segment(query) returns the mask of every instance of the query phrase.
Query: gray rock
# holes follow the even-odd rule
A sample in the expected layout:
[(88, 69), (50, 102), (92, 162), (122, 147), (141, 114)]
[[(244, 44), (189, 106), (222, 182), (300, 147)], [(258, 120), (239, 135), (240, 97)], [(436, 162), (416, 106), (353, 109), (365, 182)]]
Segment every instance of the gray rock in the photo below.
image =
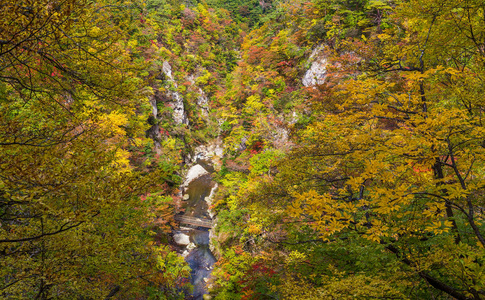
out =
[(186, 179), (183, 185), (186, 186), (187, 186), (194, 180), (199, 177), (209, 173), (209, 172), (202, 167), (202, 166), (197, 164), (190, 168), (186, 176)]
[(186, 247), (186, 249), (190, 251), (191, 250), (195, 249), (197, 246), (193, 243), (190, 242)]
[(326, 77), (326, 73), (327, 59), (324, 53), (324, 47), (321, 45), (314, 49), (309, 59), (311, 61), (311, 65), (309, 69), (305, 74), (302, 80), (303, 85), (307, 87), (313, 86), (324, 83)]
[(173, 235), (173, 236), (175, 243), (182, 246), (186, 246), (190, 244), (190, 238), (188, 235), (181, 233), (177, 233)]
[[(176, 124), (182, 124), (187, 125), (189, 124), (188, 119), (185, 112), (182, 96), (176, 91), (167, 91), (167, 95), (172, 101), (171, 105), (173, 109), (173, 117)], [(172, 71), (170, 64), (166, 61), (164, 61), (162, 66), (162, 70), (169, 82), (171, 82), (176, 89), (177, 85), (173, 78)]]

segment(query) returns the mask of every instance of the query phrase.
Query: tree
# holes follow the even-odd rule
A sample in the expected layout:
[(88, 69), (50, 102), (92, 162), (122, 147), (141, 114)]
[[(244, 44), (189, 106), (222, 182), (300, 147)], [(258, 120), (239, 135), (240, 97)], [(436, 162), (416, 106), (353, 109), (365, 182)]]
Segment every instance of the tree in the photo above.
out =
[[(398, 3), (388, 21), (393, 27), (370, 29), (363, 37), (343, 39), (337, 46), (333, 60), (340, 69), (330, 67), (326, 83), (308, 91), (315, 121), (297, 133), (296, 146), (278, 166), (279, 175), (263, 178), (241, 197), (248, 199), (247, 205), (252, 205), (253, 218), (261, 223), (263, 236), (288, 249), (300, 246), (299, 250), (308, 253), (309, 270), (302, 265), (293, 272), (307, 274), (302, 278), (320, 291), (334, 291), (333, 297), (350, 297), (354, 291), (329, 287), (348, 284), (350, 280), (365, 276), (366, 287), (376, 283), (381, 286), (381, 297), (393, 297), (428, 298), (432, 295), (460, 299), (483, 299), (485, 279), (483, 275), (484, 239), (483, 214), (484, 130), (482, 122), (483, 100), (483, 17), (484, 1), (415, 1)], [(330, 276), (332, 284), (311, 279), (321, 275)], [(275, 228), (284, 229), (285, 234), (271, 240)], [(376, 297), (371, 290), (359, 297)], [(267, 213), (274, 214), (271, 219), (258, 218)], [(313, 254), (325, 252), (323, 259)]]
[[(156, 245), (152, 239), (151, 224), (153, 206), (165, 205), (173, 198), (165, 196), (171, 191), (159, 187), (160, 178), (171, 177), (170, 171), (154, 170), (150, 174), (135, 169), (130, 163), (129, 146), (140, 143), (145, 128), (140, 124), (138, 114), (143, 112), (146, 93), (138, 73), (141, 64), (134, 62), (129, 51), (125, 49), (128, 39), (122, 11), (117, 3), (80, 1), (9, 1), (1, 3), (0, 44), (0, 255), (0, 296), (7, 299), (69, 299), (78, 298), (99, 299), (110, 298), (117, 294), (128, 298), (147, 294), (151, 287), (156, 294), (182, 298), (176, 284), (189, 273), (183, 262), (165, 246)], [(147, 198), (139, 197), (151, 192), (156, 193)]]

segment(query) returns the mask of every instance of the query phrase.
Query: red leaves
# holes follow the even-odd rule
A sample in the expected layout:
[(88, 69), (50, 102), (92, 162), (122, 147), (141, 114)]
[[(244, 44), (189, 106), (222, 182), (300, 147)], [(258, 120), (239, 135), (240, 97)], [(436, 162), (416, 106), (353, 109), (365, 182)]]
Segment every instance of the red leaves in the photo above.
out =
[(251, 268), (253, 272), (257, 272), (261, 274), (267, 274), (271, 276), (275, 274), (276, 272), (276, 271), (272, 269), (265, 266), (262, 262), (259, 262), (252, 265)]
[(264, 56), (268, 54), (268, 53), (264, 47), (258, 46), (251, 46), (247, 54), (248, 55), (247, 60), (248, 63), (251, 64), (257, 64), (262, 60)]
[(262, 141), (256, 141), (249, 149), (248, 147), (249, 152), (254, 155), (260, 153), (264, 148), (264, 142)]
[(163, 128), (160, 128), (159, 133), (163, 136), (170, 137), (170, 135), (168, 131)]
[(52, 72), (51, 73), (51, 77), (59, 77), (59, 78), (63, 77), (59, 70), (58, 69), (54, 67)]

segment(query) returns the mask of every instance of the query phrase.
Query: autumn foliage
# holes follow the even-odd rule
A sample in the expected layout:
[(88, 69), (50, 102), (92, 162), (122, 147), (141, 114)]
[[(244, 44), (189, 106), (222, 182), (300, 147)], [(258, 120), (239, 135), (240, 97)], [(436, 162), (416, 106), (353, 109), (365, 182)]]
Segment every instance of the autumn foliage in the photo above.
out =
[[(219, 203), (233, 210), (238, 206), (249, 211), (241, 218), (248, 220), (245, 230), (237, 229), (246, 251), (256, 257), (278, 257), (273, 260), (263, 260), (267, 267), (277, 271), (278, 280), (267, 276), (267, 297), (274, 297), (273, 292), (285, 299), (358, 299), (381, 298), (417, 299), (484, 299), (483, 261), (485, 241), (483, 235), (483, 170), (482, 86), (483, 60), (482, 41), (483, 2), (403, 1), (321, 1), (286, 4), (286, 15), (248, 34), (242, 47), (244, 55), (232, 78), (234, 83), (220, 99), (230, 104), (221, 114), (233, 123), (232, 133), (225, 139), (236, 146), (241, 136), (276, 147), (277, 135), (266, 135), (264, 129), (274, 133), (277, 126), (272, 114), (290, 129), (292, 145), (283, 158), (273, 159), (267, 172), (239, 177), (226, 175), (226, 184), (238, 186), (225, 189)], [(326, 48), (327, 71), (324, 83), (306, 87), (291, 79), (302, 73), (298, 66), (319, 43)], [(299, 120), (290, 123), (271, 101), (274, 96), (279, 100), (286, 98)], [(259, 162), (251, 159), (252, 168)], [(277, 256), (283, 252), (288, 260)], [(253, 294), (253, 300), (263, 296)]]
[[(123, 1), (113, 0), (19, 1), (7, 0), (0, 4), (0, 263), (0, 297), (10, 299), (180, 299), (187, 298), (189, 267), (169, 246), (170, 232), (177, 225), (173, 217), (178, 204), (178, 189), (185, 164), (194, 162), (195, 148), (213, 140), (223, 141), (224, 152), (213, 175), (220, 185), (210, 207), (217, 216), (212, 231), (214, 253), (218, 259), (207, 285), (214, 299), (485, 299), (485, 191), (485, 132), (484, 123), (485, 2), (481, 0), (343, 0), (273, 1), (237, 0), (177, 1), (167, 0)], [(178, 124), (174, 117), (174, 94), (182, 102), (187, 121)]]

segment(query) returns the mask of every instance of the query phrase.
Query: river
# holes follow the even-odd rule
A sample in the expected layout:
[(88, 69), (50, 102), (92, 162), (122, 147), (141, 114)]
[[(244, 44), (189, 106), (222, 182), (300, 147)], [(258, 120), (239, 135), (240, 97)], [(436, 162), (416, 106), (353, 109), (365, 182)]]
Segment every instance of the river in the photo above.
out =
[[(216, 260), (209, 248), (210, 241), (209, 230), (204, 228), (190, 228), (182, 225), (179, 230), (174, 231), (174, 234), (184, 234), (189, 236), (190, 242), (186, 247), (181, 247), (180, 249), (184, 256), (186, 261), (191, 267), (191, 282), (194, 286), (194, 290), (188, 299), (202, 300), (204, 294), (207, 294), (207, 290), (206, 283), (212, 271), (212, 267)], [(216, 185), (210, 173), (198, 177), (189, 183), (183, 194), (189, 196), (188, 200), (184, 201), (182, 208), (185, 210), (183, 215), (198, 218), (211, 219), (208, 209), (208, 205), (206, 200), (216, 188)], [(210, 165), (199, 162), (209, 173), (213, 171)]]

